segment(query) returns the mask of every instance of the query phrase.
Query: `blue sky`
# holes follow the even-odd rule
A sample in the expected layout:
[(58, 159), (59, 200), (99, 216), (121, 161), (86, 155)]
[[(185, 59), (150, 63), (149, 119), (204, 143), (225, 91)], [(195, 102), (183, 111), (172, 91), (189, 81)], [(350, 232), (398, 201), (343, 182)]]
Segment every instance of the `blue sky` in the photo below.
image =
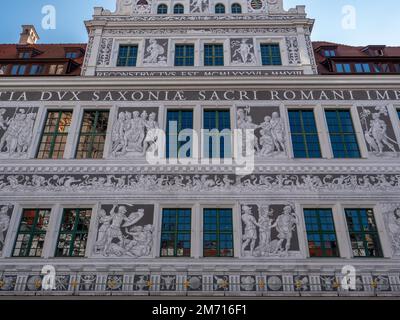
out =
[[(305, 4), (309, 17), (316, 19), (312, 40), (323, 40), (355, 45), (382, 44), (400, 46), (400, 0), (395, 0), (284, 0), (286, 9), (297, 5)], [(21, 24), (34, 24), (37, 28), (42, 43), (78, 42), (87, 42), (87, 35), (83, 21), (91, 18), (94, 6), (102, 6), (114, 10), (116, 0), (2, 0), (2, 10), (0, 43), (16, 43), (19, 38)], [(43, 15), (41, 11), (44, 5), (53, 5), (56, 9), (56, 30), (44, 30), (41, 26)], [(343, 15), (342, 8), (347, 5), (354, 6), (356, 14), (356, 29), (343, 29), (342, 24)]]

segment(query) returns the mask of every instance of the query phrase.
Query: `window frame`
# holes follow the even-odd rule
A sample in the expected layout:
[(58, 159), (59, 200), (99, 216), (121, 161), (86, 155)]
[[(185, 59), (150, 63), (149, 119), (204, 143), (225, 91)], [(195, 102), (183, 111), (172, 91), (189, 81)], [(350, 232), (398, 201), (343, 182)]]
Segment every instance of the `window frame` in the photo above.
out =
[[(327, 132), (329, 137), (330, 145), (332, 153), (334, 159), (361, 159), (362, 155), (359, 141), (355, 127), (353, 118), (351, 110), (346, 108), (324, 108), (324, 114), (327, 128)], [(353, 132), (343, 132), (343, 125), (339, 113), (344, 111), (348, 112), (352, 127)], [(350, 135), (354, 136), (355, 143), (357, 146), (358, 157), (349, 156), (349, 151), (345, 137)], [(335, 150), (332, 141), (332, 136), (340, 136), (343, 147), (344, 145), (343, 151), (345, 154), (345, 156), (339, 156), (335, 155)], [(335, 111), (336, 115), (336, 120), (340, 120), (337, 123), (340, 131), (331, 133), (331, 132), (327, 115), (328, 112), (332, 112)], [(353, 153), (354, 151), (350, 151)]]
[[(304, 206), (303, 211), (305, 230), (307, 239), (307, 243), (308, 253), (310, 258), (340, 258), (340, 250), (339, 245), (334, 218), (334, 213), (332, 208), (321, 208), (317, 207), (313, 208), (305, 207)], [(324, 243), (327, 241), (323, 241), (323, 235), (334, 235), (335, 237), (336, 246), (335, 251), (336, 249), (336, 255), (328, 255), (324, 254), (320, 255), (311, 255), (310, 248), (310, 241), (309, 236), (314, 234), (319, 235), (321, 244), (320, 248), (323, 254), (330, 248), (326, 248)], [(328, 212), (329, 210), (331, 221), (332, 219), (332, 224), (333, 230), (329, 231), (324, 231), (322, 227), (323, 223), (320, 215), (320, 211)], [(307, 226), (307, 222), (306, 211), (315, 211), (316, 215), (317, 223), (313, 224), (318, 226), (318, 230), (308, 230)]]
[[(192, 108), (186, 108), (178, 109), (174, 108), (170, 108), (166, 110), (165, 120), (166, 122), (165, 129), (166, 127), (166, 146), (165, 153), (166, 159), (176, 159), (180, 157), (179, 156), (179, 149), (180, 149), (182, 145), (186, 144), (188, 141), (178, 141), (179, 134), (182, 130), (189, 129), (194, 130), (195, 121), (194, 116), (194, 112), (196, 111)], [(169, 141), (170, 137), (169, 130), (169, 113), (176, 112), (178, 113), (178, 123), (176, 139), (177, 143), (177, 158), (174, 156), (176, 155), (171, 156), (171, 151), (169, 148)], [(184, 117), (183, 118), (184, 112), (190, 112), (191, 114), (191, 128), (183, 128), (182, 125)], [(193, 157), (193, 144), (192, 144), (189, 156), (184, 158), (185, 159), (189, 159)]]
[[(36, 154), (36, 159), (63, 159), (65, 152), (65, 148), (61, 157), (53, 158), (54, 148), (56, 144), (57, 137), (61, 136), (67, 138), (64, 144), (66, 147), (68, 140), (69, 130), (71, 127), (73, 114), (73, 110), (65, 109), (58, 110), (54, 110), (48, 109), (46, 115), (44, 125), (41, 132), (39, 143)], [(69, 128), (67, 132), (61, 132), (63, 133), (58, 132), (57, 128), (59, 127), (62, 116), (65, 113), (71, 113)], [(51, 137), (50, 148), (49, 153), (49, 157), (39, 157), (39, 153), (41, 152), (41, 148), (44, 136)], [(49, 118), (50, 113), (58, 113), (57, 120), (56, 124), (54, 125), (55, 129), (54, 132), (46, 132), (47, 123)], [(61, 144), (58, 145), (61, 146)]]
[[(202, 208), (202, 229), (203, 233), (202, 242), (202, 256), (205, 258), (235, 258), (235, 247), (234, 224), (234, 210), (230, 207), (212, 207), (206, 206)], [(216, 234), (216, 255), (206, 255), (205, 253), (207, 249), (205, 245), (207, 240), (205, 238), (206, 234)], [(230, 211), (230, 224), (232, 229), (228, 231), (221, 231), (220, 224), (220, 212), (224, 210)], [(231, 235), (231, 241), (232, 245), (231, 248), (223, 248), (230, 250), (231, 254), (229, 255), (221, 255), (221, 248), (220, 244), (221, 242), (220, 235), (225, 234)], [(206, 211), (216, 211), (216, 219), (217, 223), (215, 231), (207, 231), (206, 226)], [(212, 248), (207, 250), (213, 250)]]
[[(16, 235), (13, 248), (11, 255), (14, 258), (37, 258), (43, 256), (43, 250), (45, 247), (46, 237), (51, 218), (52, 210), (51, 208), (22, 208), (22, 210)], [(34, 211), (35, 213), (34, 220), (32, 224), (32, 227), (30, 231), (21, 231), (22, 222), (26, 211)], [(25, 255), (16, 255), (15, 252), (17, 248), (18, 239), (19, 235), (29, 235), (28, 245), (25, 249), (26, 253)], [(40, 255), (37, 255), (37, 248), (35, 248), (35, 255), (32, 256), (29, 254), (32, 249), (32, 243), (35, 236), (39, 236), (41, 235), (45, 236), (44, 237), (42, 251)], [(37, 225), (40, 215), (42, 211), (46, 211), (44, 219), (46, 219), (46, 214), (48, 222), (46, 226), (44, 231), (37, 231)], [(22, 245), (19, 249), (21, 253)]]
[[(352, 71), (351, 64), (349, 63), (335, 63), (335, 68), (337, 73), (351, 73)], [(339, 70), (338, 66), (340, 66), (340, 69), (342, 70)]]
[[(180, 3), (176, 3), (173, 8), (173, 14), (184, 14), (185, 12), (185, 7), (184, 5)], [(178, 9), (182, 11), (178, 12), (177, 13), (177, 8), (180, 8)]]
[[(191, 257), (192, 251), (192, 233), (193, 215), (192, 208), (188, 207), (182, 208), (163, 207), (161, 211), (161, 215), (160, 238), (160, 250), (159, 254), (160, 258), (186, 258)], [(166, 211), (175, 211), (175, 229), (168, 231), (163, 230), (164, 220)], [(178, 237), (180, 234), (185, 235), (189, 235), (189, 240), (187, 241), (189, 244), (189, 251), (185, 256), (184, 252), (185, 248), (183, 246), (183, 254), (178, 256)], [(168, 248), (163, 248), (163, 234), (170, 234), (174, 235), (174, 251), (173, 255), (168, 255)], [(186, 230), (180, 231), (178, 227), (179, 217), (179, 213), (189, 214), (190, 222), (190, 229)], [(167, 250), (167, 255), (163, 255), (163, 249)]]
[[(219, 144), (219, 158), (211, 152), (213, 151), (209, 149), (209, 153), (208, 158), (205, 154), (205, 144), (208, 143), (210, 148), (210, 144), (213, 140), (211, 135), (202, 135), (202, 148), (203, 154), (206, 159), (228, 159), (232, 157), (233, 150), (232, 141), (232, 134), (229, 135), (229, 137), (225, 135), (221, 135), (221, 131), (226, 129), (231, 130), (232, 126), (231, 121), (231, 110), (228, 108), (204, 108), (202, 111), (202, 129), (206, 129), (211, 130), (216, 129), (218, 130), (220, 139)], [(214, 123), (214, 128), (205, 128), (205, 120), (206, 112), (213, 113), (215, 114)], [(223, 117), (224, 119), (228, 119), (229, 123), (229, 128), (220, 129), (220, 115), (222, 112), (228, 114), (228, 117)], [(226, 143), (227, 139), (229, 139), (231, 154), (225, 155), (225, 151), (224, 147)], [(220, 140), (225, 136), (223, 145)]]
[[(63, 208), (56, 244), (54, 255), (54, 257), (61, 258), (81, 258), (86, 256), (87, 244), (88, 244), (89, 236), (90, 223), (93, 215), (93, 208)], [(73, 225), (73, 230), (69, 231), (61, 230), (63, 229), (64, 219), (68, 210), (76, 210), (77, 213)], [(84, 248), (84, 253), (79, 255), (74, 255), (73, 253), (75, 248), (74, 244), (77, 237), (77, 235), (86, 235), (86, 242)], [(67, 247), (69, 247), (68, 251), (68, 255), (58, 255), (60, 239), (62, 235), (66, 235), (66, 237), (71, 234), (71, 239), (68, 241), (64, 241), (69, 243)], [(90, 211), (90, 217), (87, 226), (87, 231), (78, 231), (79, 222), (81, 219), (80, 213), (83, 211)]]
[[(194, 67), (195, 65), (195, 46), (194, 44), (190, 44), (176, 43), (174, 49), (174, 66), (177, 67)], [(178, 48), (183, 48), (183, 54), (178, 56), (177, 54)], [(188, 49), (191, 48), (193, 52), (193, 55), (188, 55)], [(178, 64), (177, 61), (182, 61), (182, 64)], [(188, 62), (192, 62), (193, 63), (188, 63)]]
[[(352, 257), (356, 259), (361, 258), (371, 258), (375, 259), (384, 258), (384, 255), (378, 227), (374, 209), (370, 208), (350, 207), (344, 207), (344, 216), (346, 224), (348, 237), (349, 241), (350, 249), (352, 253)], [(348, 211), (356, 211), (358, 214), (357, 219), (361, 227), (362, 225), (362, 220), (360, 214), (361, 211), (367, 211), (365, 212), (371, 211), (372, 213), (373, 222), (375, 226), (375, 230), (371, 231), (370, 230), (366, 231), (361, 228), (360, 231), (355, 231), (350, 228), (349, 217)], [(363, 236), (363, 249), (366, 254), (365, 256), (355, 255), (354, 252), (356, 249), (353, 248), (352, 234), (359, 235)], [(367, 254), (369, 252), (368, 248), (368, 244), (365, 239), (365, 235), (372, 235), (372, 238), (376, 240), (376, 243), (374, 240), (374, 249), (378, 254), (374, 256)], [(357, 247), (358, 252), (361, 248)]]
[[(231, 13), (234, 14), (240, 14), (244, 13), (242, 11), (242, 7), (240, 3), (235, 2), (235, 4), (234, 2), (231, 6)], [(235, 10), (240, 9), (237, 11)]]
[[(26, 64), (12, 64), (11, 67), (10, 71), (10, 75), (15, 76), (21, 76), (26, 74), (27, 69), (28, 69)], [(16, 72), (14, 74), (14, 68), (16, 68)]]
[[(217, 14), (226, 14), (226, 7), (223, 3), (219, 2), (220, 3), (215, 4), (214, 13)], [(218, 11), (221, 10), (221, 12)]]
[(371, 73), (371, 65), (370, 67), (369, 63), (356, 63), (354, 64), (355, 72), (358, 73)]
[[(282, 66), (282, 59), (281, 48), (279, 43), (265, 43), (261, 42), (260, 45), (260, 50), (261, 62), (262, 66)], [(278, 57), (278, 56), (274, 55), (273, 56), (273, 51), (274, 47), (276, 50), (276, 46), (278, 49), (279, 55), (279, 63), (274, 63), (274, 59)], [(263, 54), (264, 50), (263, 48), (265, 48), (268, 47), (268, 51), (269, 55), (265, 55)], [(269, 59), (269, 61), (265, 60)]]
[[(216, 66), (224, 66), (225, 64), (224, 49), (224, 44), (222, 43), (204, 43), (203, 45), (204, 51), (203, 49), (204, 54), (203, 61), (203, 65), (207, 67)], [(223, 49), (221, 50), (222, 56), (216, 54), (216, 49), (217, 47)], [(207, 52), (206, 48), (210, 47), (211, 51), (211, 55), (210, 56), (205, 53)], [(218, 60), (219, 62), (222, 57), (222, 64), (220, 64), (216, 63)], [(211, 58), (211, 63), (206, 62), (208, 62)]]
[[(289, 108), (287, 112), (288, 112), (288, 119), (290, 131), (291, 141), (293, 153), (293, 157), (296, 159), (322, 159), (322, 151), (319, 133), (314, 109), (307, 109)], [(302, 142), (305, 148), (306, 157), (299, 157), (295, 155), (296, 150), (294, 140), (294, 136), (302, 136)], [(309, 142), (307, 138), (310, 136), (316, 136), (318, 143), (319, 155), (318, 157), (314, 156), (310, 156), (310, 152), (308, 146), (309, 146)], [(302, 114), (308, 112), (312, 113), (315, 127), (315, 132), (307, 132), (303, 115)], [(290, 120), (291, 119), (290, 114), (296, 112), (300, 114), (299, 118), (302, 131), (301, 132), (294, 132), (292, 129), (292, 124)]]
[[(116, 67), (137, 67), (138, 62), (139, 46), (138, 44), (119, 44), (117, 55)], [(123, 48), (127, 48), (127, 51), (126, 56), (121, 57), (121, 51)], [(135, 49), (135, 54), (136, 55), (132, 56), (130, 54), (132, 50), (134, 51)], [(131, 58), (134, 62), (131, 66), (129, 63), (129, 62)]]
[[(157, 14), (160, 15), (168, 14), (168, 5), (164, 3), (162, 3), (158, 5), (157, 8)], [(162, 12), (160, 11), (163, 10)]]
[[(105, 150), (108, 131), (109, 127), (110, 117), (110, 109), (85, 109), (82, 113), (79, 133), (77, 142), (75, 150), (75, 159), (103, 159), (105, 154)], [(96, 112), (94, 124), (89, 133), (82, 133), (82, 129), (84, 124), (85, 114), (91, 112)], [(90, 146), (89, 151), (87, 151), (90, 156), (84, 157), (78, 157), (78, 152), (87, 152), (83, 150), (79, 150), (80, 144), (81, 146), (80, 140), (82, 136), (87, 136), (91, 137)], [(93, 151), (94, 139), (97, 136), (104, 136), (104, 141), (103, 148), (101, 152), (102, 153), (101, 157), (93, 157), (92, 155)], [(108, 113), (107, 123), (107, 127), (104, 132), (105, 133), (100, 133), (102, 134), (93, 131), (97, 131), (96, 127), (98, 123), (100, 113)]]

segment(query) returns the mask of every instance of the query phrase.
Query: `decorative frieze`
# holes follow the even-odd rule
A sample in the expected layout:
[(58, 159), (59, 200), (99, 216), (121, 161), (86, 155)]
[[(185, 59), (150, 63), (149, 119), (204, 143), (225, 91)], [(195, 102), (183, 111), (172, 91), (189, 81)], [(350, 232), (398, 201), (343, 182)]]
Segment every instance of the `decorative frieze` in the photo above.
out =
[(108, 66), (110, 63), (111, 54), (113, 43), (113, 38), (102, 38), (99, 50), (97, 61), (97, 65), (100, 66)]

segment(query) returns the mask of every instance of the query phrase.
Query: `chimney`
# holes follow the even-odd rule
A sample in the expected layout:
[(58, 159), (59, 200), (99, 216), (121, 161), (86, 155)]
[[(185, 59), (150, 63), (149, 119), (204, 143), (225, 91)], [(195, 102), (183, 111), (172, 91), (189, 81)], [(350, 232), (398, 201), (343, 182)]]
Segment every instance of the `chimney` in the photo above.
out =
[(39, 36), (36, 31), (35, 27), (32, 25), (22, 25), (22, 32), (20, 35), (19, 45), (20, 44), (24, 45), (29, 44), (34, 44), (39, 40)]

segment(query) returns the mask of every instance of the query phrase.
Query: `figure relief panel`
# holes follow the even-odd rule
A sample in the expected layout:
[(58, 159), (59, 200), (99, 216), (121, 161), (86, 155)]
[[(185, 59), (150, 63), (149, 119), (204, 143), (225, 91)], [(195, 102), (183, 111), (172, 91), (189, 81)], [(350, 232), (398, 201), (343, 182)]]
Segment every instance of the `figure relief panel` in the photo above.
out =
[(297, 231), (299, 220), (293, 204), (289, 203), (283, 204), (273, 204), (265, 202), (256, 204), (241, 204), (242, 238), (242, 243), (241, 248), (243, 257), (289, 257), (300, 256), (300, 250)]
[(236, 65), (254, 65), (258, 62), (256, 60), (254, 42), (252, 38), (243, 38), (239, 39), (235, 38), (230, 40), (231, 56), (231, 64)]
[(254, 130), (255, 139), (254, 140), (254, 145), (255, 157), (264, 159), (275, 158), (287, 158), (286, 133), (286, 129), (285, 124), (280, 114), (279, 107), (252, 107), (248, 106), (237, 108), (237, 128), (242, 130), (242, 139), (243, 137), (242, 147), (243, 153), (246, 149), (246, 130)]
[(368, 150), (370, 156), (377, 157), (400, 157), (400, 150), (389, 115), (388, 110), (386, 106), (368, 107), (363, 106), (358, 108), (358, 112), (360, 119), (364, 137)]
[(11, 108), (6, 107), (4, 108), (0, 108), (0, 159), (19, 158), (27, 158), (29, 150), (30, 149), (33, 137), (33, 132), (38, 109), (37, 107)]
[(124, 204), (102, 204), (97, 216), (97, 236), (94, 248), (94, 255), (106, 257), (129, 257), (134, 258), (147, 257), (152, 254), (153, 238), (154, 205), (144, 204), (146, 205)]
[(168, 52), (168, 39), (146, 39), (145, 44), (145, 48), (143, 62), (144, 66), (167, 66)]
[(112, 129), (112, 145), (111, 156), (115, 158), (131, 158), (144, 157), (147, 151), (151, 151), (157, 153), (157, 142), (156, 144), (157, 137), (154, 130), (159, 128), (158, 119), (158, 108), (156, 107), (141, 108), (133, 107), (122, 107), (118, 109), (117, 115), (117, 119), (114, 121)]
[(0, 204), (0, 256), (2, 255), (4, 246), (5, 246), (5, 241), (10, 224), (11, 217), (13, 210), (14, 206), (11, 204)]
[(400, 256), (400, 203), (380, 203), (380, 209), (383, 214), (385, 224), (388, 231), (389, 240), (391, 245), (393, 256)]
[(210, 12), (210, 4), (209, 0), (190, 0), (190, 6), (189, 4), (190, 12), (190, 13), (194, 14), (195, 13), (200, 13), (209, 14)]

